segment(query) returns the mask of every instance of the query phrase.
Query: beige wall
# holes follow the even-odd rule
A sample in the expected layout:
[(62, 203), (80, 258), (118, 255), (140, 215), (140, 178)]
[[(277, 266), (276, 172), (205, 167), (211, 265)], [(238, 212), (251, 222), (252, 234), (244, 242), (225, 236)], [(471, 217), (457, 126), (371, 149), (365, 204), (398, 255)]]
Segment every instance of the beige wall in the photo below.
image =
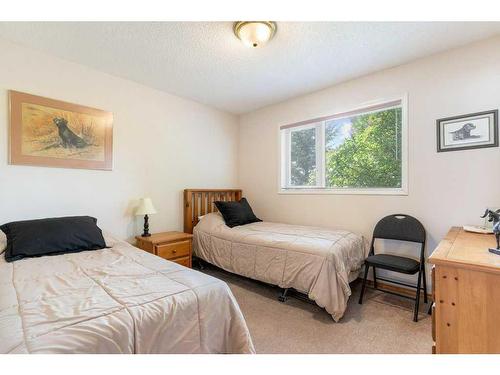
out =
[[(14, 220), (67, 215), (92, 215), (98, 218), (100, 226), (122, 238), (129, 238), (141, 232), (142, 219), (131, 216), (133, 200), (142, 196), (151, 196), (159, 213), (151, 217), (151, 231), (182, 229), (182, 190), (187, 187), (236, 187), (237, 178), (236, 163), (238, 136), (237, 118), (233, 116), (197, 103), (154, 90), (138, 84), (102, 73), (0, 40), (0, 182), (0, 223)], [(100, 171), (35, 167), (8, 165), (8, 100), (7, 93), (9, 89), (21, 91), (111, 111), (114, 115), (114, 171)]]
[[(240, 185), (259, 216), (266, 220), (346, 228), (369, 237), (376, 222), (387, 213), (408, 213), (420, 219), (428, 231), (428, 247), (431, 252), (450, 226), (483, 222), (478, 218), (487, 206), (500, 207), (500, 148), (436, 153), (436, 119), (444, 117), (500, 108), (500, 38), (495, 38), (427, 58), (405, 65), (373, 74), (240, 116), (239, 176)], [(349, 195), (278, 195), (278, 126), (348, 110), (373, 100), (396, 97), (408, 93), (409, 143), (409, 194), (405, 196)], [(406, 253), (408, 249), (399, 246), (394, 251)]]
[[(146, 195), (152, 197), (160, 213), (151, 218), (151, 231), (182, 228), (181, 190), (187, 187), (235, 187), (238, 181), (260, 217), (274, 221), (347, 228), (369, 237), (376, 221), (384, 215), (395, 212), (406, 212), (422, 220), (429, 233), (429, 250), (433, 248), (451, 225), (482, 222), (478, 217), (486, 206), (500, 206), (499, 148), (443, 153), (436, 153), (435, 122), (437, 118), (491, 109), (500, 108), (500, 38), (495, 38), (361, 78), (241, 116), (238, 136), (237, 118), (211, 108), (0, 40), (0, 101), (4, 103), (0, 108), (0, 222), (52, 216), (87, 214), (97, 216), (102, 227), (123, 238), (128, 238), (140, 232), (141, 221), (130, 214), (135, 198)], [(278, 126), (285, 124), (343, 111), (370, 101), (406, 94), (409, 102), (409, 196), (278, 195)], [(7, 89), (13, 89), (112, 111), (114, 115), (114, 168), (113, 172), (18, 166), (8, 165), (8, 120)], [(408, 252), (406, 248), (400, 247), (395, 251)]]

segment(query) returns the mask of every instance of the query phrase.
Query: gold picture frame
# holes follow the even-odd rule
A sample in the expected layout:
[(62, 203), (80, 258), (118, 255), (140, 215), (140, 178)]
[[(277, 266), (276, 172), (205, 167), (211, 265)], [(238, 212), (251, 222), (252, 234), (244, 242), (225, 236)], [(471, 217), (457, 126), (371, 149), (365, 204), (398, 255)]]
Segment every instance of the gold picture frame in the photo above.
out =
[(16, 91), (9, 90), (10, 118), (10, 164), (66, 168), (73, 168), (103, 170), (112, 170), (113, 164), (113, 114), (106, 111)]

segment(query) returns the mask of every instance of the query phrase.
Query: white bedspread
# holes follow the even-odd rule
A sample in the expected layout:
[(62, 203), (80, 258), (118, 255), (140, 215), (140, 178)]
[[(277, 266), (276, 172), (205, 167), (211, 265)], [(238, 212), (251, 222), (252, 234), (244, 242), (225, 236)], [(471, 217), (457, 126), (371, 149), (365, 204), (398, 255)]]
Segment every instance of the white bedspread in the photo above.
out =
[(254, 349), (248, 329), (239, 307), (227, 285), (220, 280), (165, 260), (138, 249), (124, 242), (116, 242), (112, 248), (64, 255), (26, 259), (7, 264), (2, 256), (0, 262), (0, 353), (253, 353)]
[(277, 285), (283, 288), (293, 288), (304, 293), (331, 314), (334, 320), (338, 321), (344, 314), (351, 291), (349, 284), (349, 276), (360, 270), (368, 250), (362, 237), (347, 231), (264, 222), (255, 223), (231, 228), (226, 226), (220, 214), (212, 213), (203, 217), (194, 229), (194, 249), (195, 255), (225, 270), (254, 279)]

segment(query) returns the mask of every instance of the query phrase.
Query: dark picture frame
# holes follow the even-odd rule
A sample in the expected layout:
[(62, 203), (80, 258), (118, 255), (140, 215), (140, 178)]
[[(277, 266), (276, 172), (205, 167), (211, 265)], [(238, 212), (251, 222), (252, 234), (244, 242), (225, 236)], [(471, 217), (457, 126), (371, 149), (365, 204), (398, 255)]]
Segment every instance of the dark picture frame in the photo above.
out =
[(437, 138), (437, 152), (443, 152), (495, 147), (499, 147), (498, 130), (498, 110), (493, 110), (480, 112), (463, 115), (444, 118), (436, 120)]

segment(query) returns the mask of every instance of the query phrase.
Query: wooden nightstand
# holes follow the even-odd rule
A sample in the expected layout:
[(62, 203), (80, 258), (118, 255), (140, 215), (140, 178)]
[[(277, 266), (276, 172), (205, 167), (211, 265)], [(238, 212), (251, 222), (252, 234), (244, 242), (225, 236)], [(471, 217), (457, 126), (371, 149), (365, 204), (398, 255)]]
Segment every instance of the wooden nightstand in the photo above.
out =
[(193, 235), (191, 234), (180, 232), (165, 232), (161, 233), (153, 234), (149, 237), (136, 236), (137, 241), (136, 246), (141, 249), (163, 258), (177, 263), (190, 268), (192, 267), (192, 239)]

